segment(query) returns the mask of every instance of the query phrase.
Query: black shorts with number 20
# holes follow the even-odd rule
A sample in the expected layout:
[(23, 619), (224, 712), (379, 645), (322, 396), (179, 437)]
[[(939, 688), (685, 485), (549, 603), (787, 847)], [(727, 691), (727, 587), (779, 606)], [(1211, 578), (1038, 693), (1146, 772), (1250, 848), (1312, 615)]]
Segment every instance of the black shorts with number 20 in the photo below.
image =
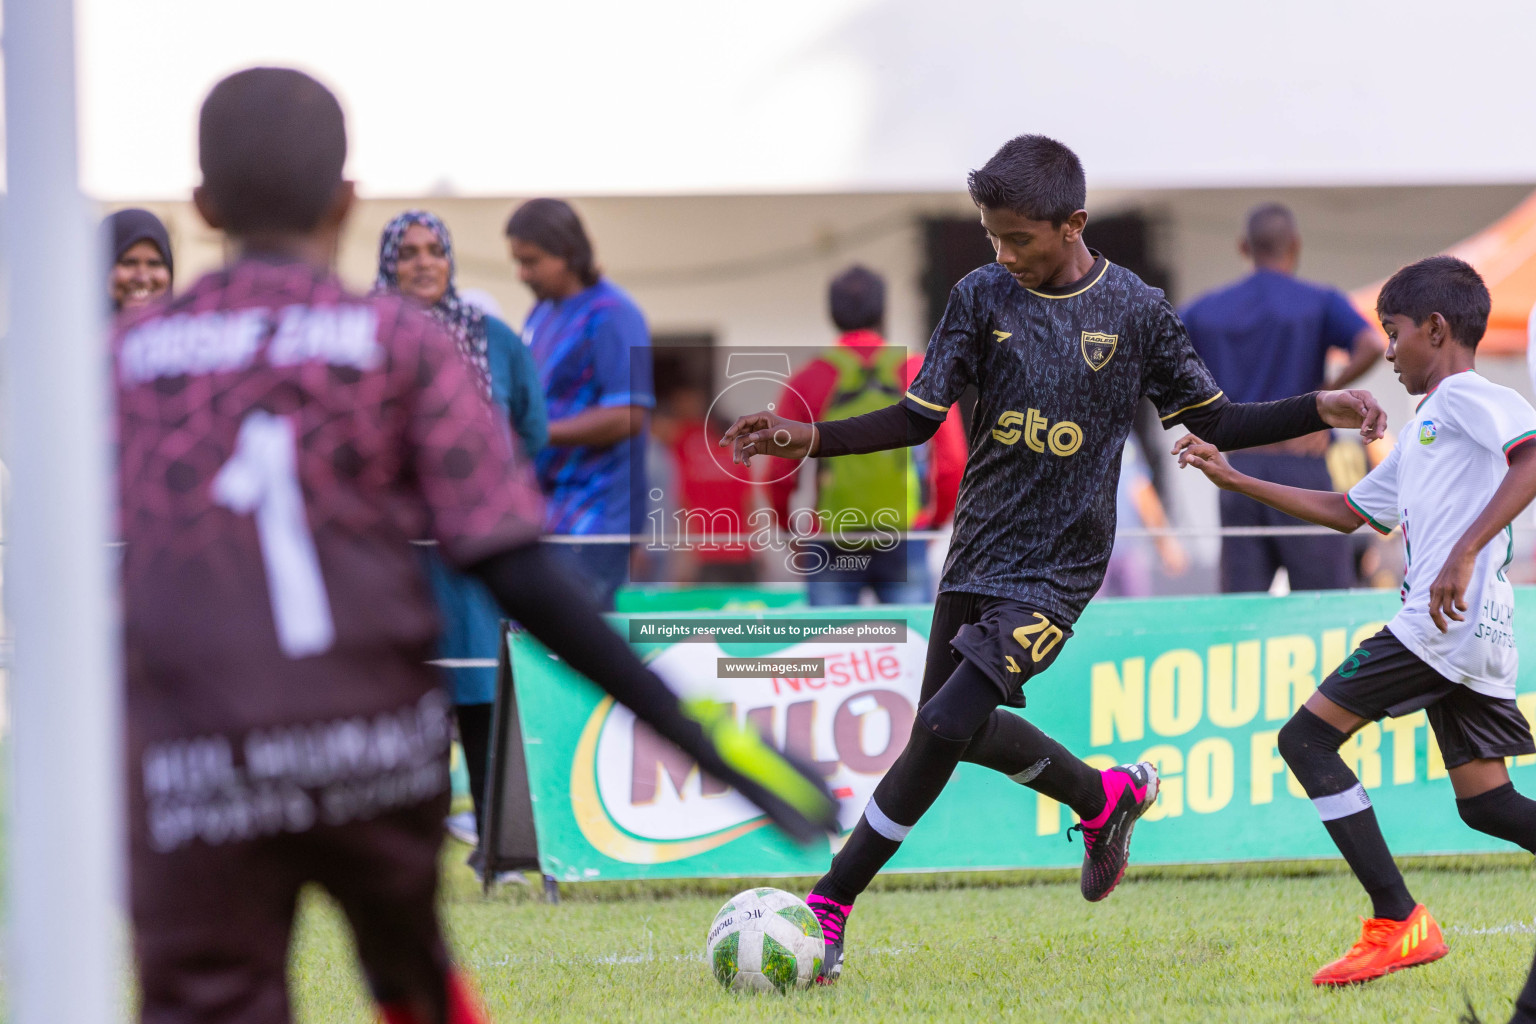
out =
[(923, 701), (932, 696), (948, 677), (962, 656), (985, 673), (999, 688), (1003, 705), (1024, 708), (1023, 685), (1034, 675), (1048, 668), (1072, 634), (1071, 625), (1059, 622), (1038, 609), (1010, 599), (959, 592), (943, 592), (936, 600), (923, 686)]
[(1366, 640), (1319, 686), (1319, 692), (1342, 708), (1369, 720), (1403, 716), (1425, 708), (1448, 770), (1478, 759), (1492, 759), (1536, 753), (1530, 727), (1514, 699), (1487, 696), (1442, 676), (1400, 642), (1388, 629), (1384, 628)]

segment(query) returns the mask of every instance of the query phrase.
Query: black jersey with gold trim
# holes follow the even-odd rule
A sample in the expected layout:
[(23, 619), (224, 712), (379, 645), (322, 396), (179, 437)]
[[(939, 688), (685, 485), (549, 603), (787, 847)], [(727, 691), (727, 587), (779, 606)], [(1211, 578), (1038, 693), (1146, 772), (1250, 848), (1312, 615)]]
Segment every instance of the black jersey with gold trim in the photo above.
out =
[(940, 589), (1005, 597), (1035, 605), (1071, 623), (1101, 585), (1114, 541), (1117, 485), (1123, 448), (1143, 395), (1152, 400), (1167, 425), (1221, 397), (1220, 389), (1193, 348), (1185, 328), (1161, 292), (1096, 253), (1092, 268), (1080, 281), (1062, 288), (1024, 289), (998, 263), (976, 270), (957, 284), (903, 404), (926, 417), (942, 418), (967, 385), (975, 384), (979, 396), (969, 435), (969, 454), (956, 508), (954, 532)]

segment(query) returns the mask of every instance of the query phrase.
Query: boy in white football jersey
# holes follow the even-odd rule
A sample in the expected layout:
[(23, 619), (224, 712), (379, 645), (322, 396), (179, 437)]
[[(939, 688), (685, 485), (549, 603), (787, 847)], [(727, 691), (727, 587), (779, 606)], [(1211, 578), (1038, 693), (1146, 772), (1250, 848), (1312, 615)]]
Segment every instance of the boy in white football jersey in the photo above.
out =
[(1437, 959), (1448, 951), (1434, 918), (1410, 896), (1381, 834), (1367, 793), (1338, 753), (1348, 736), (1367, 722), (1427, 709), (1465, 823), (1536, 853), (1536, 803), (1513, 790), (1503, 758), (1536, 752), (1530, 728), (1514, 701), (1517, 658), (1512, 627), (1513, 594), (1504, 574), (1512, 555), (1510, 523), (1536, 496), (1536, 411), (1515, 391), (1489, 382), (1473, 370), (1476, 345), (1486, 329), (1490, 296), (1477, 271), (1459, 259), (1440, 255), (1403, 268), (1385, 283), (1376, 310), (1390, 341), (1386, 356), (1409, 394), (1425, 395), (1388, 457), (1346, 495), (1277, 485), (1235, 473), (1217, 449), (1190, 434), (1175, 445), (1182, 465), (1195, 465), (1220, 487), (1247, 495), (1291, 515), (1347, 533), (1366, 523), (1383, 534), (1402, 526), (1406, 567), (1401, 611), (1334, 671), (1279, 732), (1279, 750), (1316, 807), (1336, 845), (1371, 897), (1375, 910), (1347, 955), (1321, 969), (1312, 979), (1318, 986), (1357, 983)]

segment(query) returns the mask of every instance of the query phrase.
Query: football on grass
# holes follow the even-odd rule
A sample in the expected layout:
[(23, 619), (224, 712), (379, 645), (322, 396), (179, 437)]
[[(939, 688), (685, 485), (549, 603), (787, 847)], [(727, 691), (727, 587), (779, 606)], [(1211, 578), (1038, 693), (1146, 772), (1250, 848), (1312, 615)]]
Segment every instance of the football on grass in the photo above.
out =
[(811, 985), (820, 969), (824, 948), (823, 932), (814, 914), (800, 898), (779, 889), (764, 887), (744, 891), (728, 901), (716, 916), (709, 932), (707, 954), (714, 976), (724, 986), (733, 991), (782, 992)]

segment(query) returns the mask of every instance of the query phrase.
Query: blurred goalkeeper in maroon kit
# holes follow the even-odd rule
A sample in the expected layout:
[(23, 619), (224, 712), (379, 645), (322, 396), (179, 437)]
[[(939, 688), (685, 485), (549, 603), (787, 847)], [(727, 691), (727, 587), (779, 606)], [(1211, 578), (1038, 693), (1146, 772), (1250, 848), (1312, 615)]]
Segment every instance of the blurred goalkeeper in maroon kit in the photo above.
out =
[(906, 747), (876, 788), (858, 823), (806, 901), (822, 922), (827, 944), (820, 981), (831, 982), (840, 975), (846, 921), (856, 900), (937, 798), (960, 761), (983, 765), (1070, 807), (1079, 817), (1084, 849), (1080, 891), (1091, 902), (1107, 897), (1125, 873), (1134, 824), (1157, 798), (1158, 773), (1148, 762), (1095, 770), (1009, 708), (1023, 708), (1025, 685), (1047, 670), (1071, 638), (1079, 613), (1102, 585), (1114, 539), (1117, 483), (1126, 440), (1141, 399), (1151, 399), (1166, 426), (1215, 431), (1223, 450), (1269, 443), (1331, 426), (1358, 428), (1374, 438), (1385, 426), (1379, 407), (1365, 391), (1315, 392), (1275, 402), (1234, 404), (1224, 397), (1162, 293), (1088, 248), (1081, 235), (1088, 218), (1084, 169), (1071, 149), (1042, 135), (1024, 135), (1007, 142), (968, 182), (997, 260), (957, 283), (910, 388), (898, 403), (862, 415), (809, 425), (766, 412), (740, 417), (723, 439), (739, 462), (760, 454), (791, 458), (843, 456), (913, 445), (932, 438), (966, 387), (978, 394), (952, 538), (935, 607), (917, 715)]
[(382, 1018), (389, 1024), (472, 1024), (486, 1019), (471, 985), (452, 968), (436, 915), (437, 861), (449, 795), (450, 706), (430, 660), (438, 630), (429, 589), (410, 541), (431, 536), (451, 562), (482, 579), (509, 616), (801, 840), (835, 826), (835, 804), (820, 783), (712, 704), (683, 703), (640, 663), (537, 542), (542, 510), (534, 480), (451, 339), (402, 298), (352, 296), (330, 269), (354, 190), (342, 176), (347, 143), (341, 106), (323, 86), (297, 71), (259, 67), (225, 78), (206, 99), (200, 116), (198, 212), (230, 237), (230, 261), (174, 300), (122, 325), (113, 345), (117, 397), (127, 694), (131, 901), (144, 1021), (156, 1024), (282, 1024), (290, 1019), (285, 971), (297, 896), (306, 883), (320, 884), (342, 907)]

